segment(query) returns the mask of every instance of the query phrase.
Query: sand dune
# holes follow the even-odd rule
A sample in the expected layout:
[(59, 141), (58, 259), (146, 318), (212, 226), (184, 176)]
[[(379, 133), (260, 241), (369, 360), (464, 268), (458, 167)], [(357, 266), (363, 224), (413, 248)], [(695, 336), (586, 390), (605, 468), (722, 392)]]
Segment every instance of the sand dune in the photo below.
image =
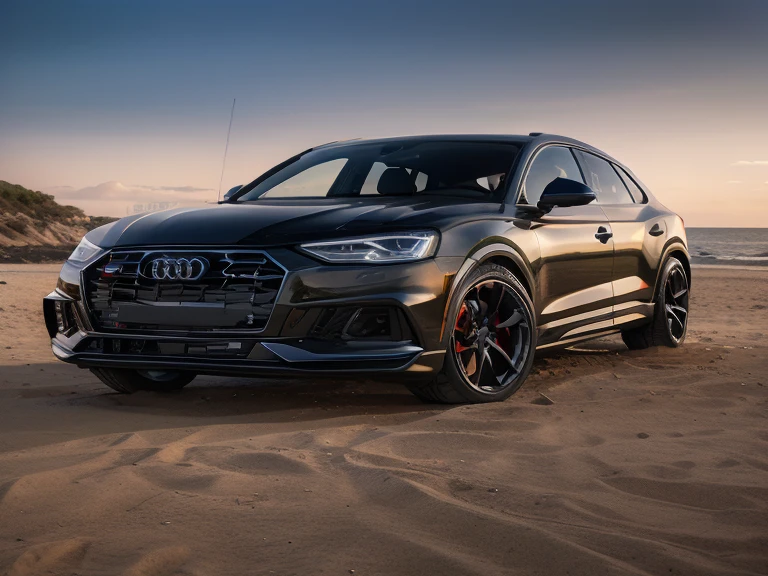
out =
[[(201, 378), (178, 395), (113, 395), (85, 371), (54, 362), (47, 347), (38, 302), (55, 282), (55, 267), (0, 266), (0, 317), (0, 574), (224, 575), (229, 574), (497, 574), (587, 575), (620, 574), (768, 574), (768, 270), (696, 269), (693, 282), (693, 309), (689, 343), (682, 348), (629, 352), (615, 337), (538, 358), (533, 375), (520, 393), (503, 404), (455, 407), (423, 406), (397, 385), (366, 381), (314, 382)], [(554, 400), (553, 406), (535, 404), (540, 391)]]

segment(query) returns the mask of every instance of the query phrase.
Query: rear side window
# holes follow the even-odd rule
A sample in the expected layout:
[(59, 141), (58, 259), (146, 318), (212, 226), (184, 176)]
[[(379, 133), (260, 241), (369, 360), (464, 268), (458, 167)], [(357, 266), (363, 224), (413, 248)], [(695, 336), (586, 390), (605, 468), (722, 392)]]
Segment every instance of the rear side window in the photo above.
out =
[(640, 187), (636, 183), (628, 174), (625, 170), (620, 167), (621, 166), (614, 165), (614, 167), (618, 172), (627, 187), (635, 202), (636, 203), (645, 203), (645, 196)]
[(526, 177), (519, 203), (526, 203), (530, 205), (536, 205), (547, 185), (557, 178), (565, 178), (583, 183), (581, 173), (570, 149), (559, 146), (551, 146), (544, 149), (537, 154)]
[(631, 195), (616, 171), (610, 163), (590, 153), (579, 151), (578, 154), (581, 161), (587, 183), (595, 193), (600, 204), (630, 204), (634, 203)]

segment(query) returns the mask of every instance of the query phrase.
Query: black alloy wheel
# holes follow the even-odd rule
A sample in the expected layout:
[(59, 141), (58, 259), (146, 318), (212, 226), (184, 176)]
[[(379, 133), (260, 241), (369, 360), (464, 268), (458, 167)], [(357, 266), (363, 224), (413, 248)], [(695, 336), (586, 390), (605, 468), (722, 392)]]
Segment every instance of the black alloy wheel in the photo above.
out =
[(536, 329), (533, 304), (528, 293), (519, 280), (507, 268), (494, 264), (484, 264), (468, 276), (460, 289), (456, 291), (446, 323), (451, 328), (446, 336), (447, 349), (441, 372), (428, 380), (408, 383), (408, 389), (423, 401), (433, 403), (485, 403), (505, 400), (520, 388), (531, 369), (536, 345)]
[(680, 344), (686, 333), (687, 329), (688, 307), (689, 294), (688, 287), (688, 282), (684, 272), (681, 267), (675, 267), (670, 272), (666, 280), (664, 290), (664, 307), (666, 322), (670, 338), (676, 343)]
[(520, 375), (524, 363), (530, 352), (530, 326), (526, 319), (523, 305), (509, 285), (502, 280), (494, 279), (480, 282), (471, 288), (464, 296), (454, 328), (451, 345), (457, 363), (468, 384), (480, 393), (495, 393), (513, 384)]
[(622, 331), (622, 338), (627, 347), (633, 350), (645, 349), (654, 346), (663, 345), (671, 347), (678, 347), (683, 343), (687, 332), (687, 325), (689, 313), (689, 303), (690, 283), (686, 270), (678, 259), (671, 257), (664, 264), (655, 299), (654, 315), (651, 321), (646, 325)]

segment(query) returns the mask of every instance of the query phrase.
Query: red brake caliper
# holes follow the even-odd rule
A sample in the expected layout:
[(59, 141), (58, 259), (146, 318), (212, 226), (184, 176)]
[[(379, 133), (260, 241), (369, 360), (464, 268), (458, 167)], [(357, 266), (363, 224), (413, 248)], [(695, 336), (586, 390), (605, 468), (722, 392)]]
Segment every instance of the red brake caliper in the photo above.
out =
[[(455, 326), (455, 330), (465, 333), (465, 325), (468, 320), (468, 313), (466, 303), (462, 303), (462, 306), (459, 312)], [(470, 348), (462, 345), (457, 341), (455, 341), (455, 348), (457, 353), (460, 353)]]

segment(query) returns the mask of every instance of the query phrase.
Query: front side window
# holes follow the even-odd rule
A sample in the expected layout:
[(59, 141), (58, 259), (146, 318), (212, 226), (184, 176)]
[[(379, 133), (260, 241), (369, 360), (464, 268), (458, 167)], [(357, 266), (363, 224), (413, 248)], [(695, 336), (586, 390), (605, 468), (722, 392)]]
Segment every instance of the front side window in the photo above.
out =
[(600, 204), (630, 204), (634, 203), (632, 197), (619, 176), (610, 163), (603, 159), (589, 153), (579, 151), (579, 157), (582, 163), (587, 183), (595, 193)]
[(513, 143), (455, 141), (404, 140), (353, 144), (327, 147), (309, 151), (290, 160), (245, 187), (244, 192), (236, 201), (252, 201), (260, 198), (355, 197), (419, 195), (454, 196), (499, 201), (520, 146)]
[(537, 154), (526, 177), (520, 202), (536, 206), (546, 186), (557, 178), (564, 178), (583, 183), (581, 173), (570, 149), (559, 146), (551, 146), (544, 149)]

